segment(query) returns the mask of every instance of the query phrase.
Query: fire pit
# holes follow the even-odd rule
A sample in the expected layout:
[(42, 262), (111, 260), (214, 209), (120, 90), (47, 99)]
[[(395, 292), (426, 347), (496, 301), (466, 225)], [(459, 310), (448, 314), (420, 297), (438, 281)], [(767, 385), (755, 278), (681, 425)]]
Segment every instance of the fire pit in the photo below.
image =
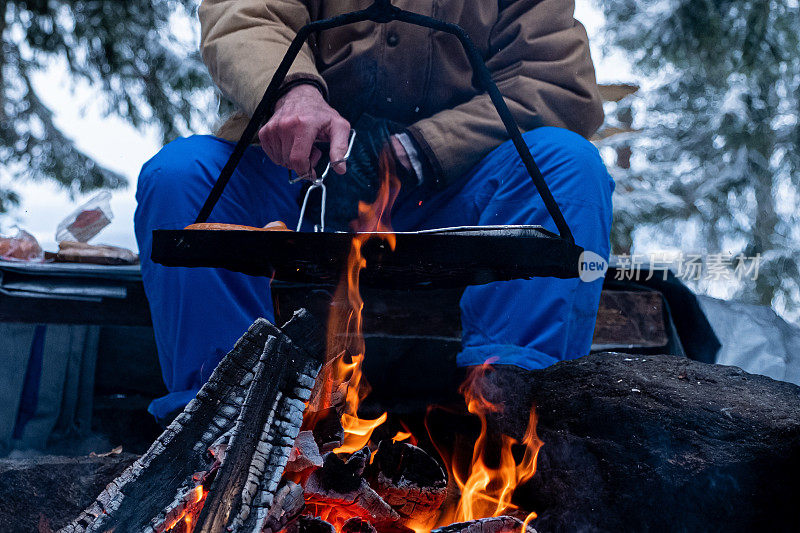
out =
[[(470, 383), (481, 376), (473, 375), (462, 387), (469, 411), (480, 418), (482, 430), (472, 450), (469, 468), (456, 468), (452, 452), (442, 456), (445, 469), (435, 456), (416, 446), (412, 433), (400, 430), (391, 438), (378, 441), (371, 436), (389, 418), (386, 411), (373, 420), (359, 417), (359, 406), (370, 390), (361, 373), (366, 350), (362, 330), (360, 279), (369, 243), (377, 237), (389, 251), (398, 247), (398, 239), (381, 215), (390, 212), (392, 177), (386, 172), (376, 203), (360, 209), (359, 225), (376, 231), (346, 235), (349, 250), (325, 325), (302, 309), (280, 329), (260, 319), (218, 366), (210, 380), (144, 456), (114, 481), (78, 519), (61, 531), (68, 533), (95, 531), (177, 533), (313, 531), (352, 532), (391, 531), (430, 531), (445, 525), (442, 531), (525, 532), (535, 513), (519, 509), (511, 500), (516, 487), (533, 476), (541, 443), (536, 436), (533, 412), (521, 443), (510, 437), (495, 438), (487, 428), (486, 415), (500, 407), (490, 404)], [(523, 450), (519, 459), (514, 454), (514, 446)]]
[[(539, 452), (537, 473), (517, 491), (519, 504), (540, 513), (533, 523), (539, 531), (795, 531), (800, 487), (800, 390), (797, 386), (746, 373), (734, 367), (706, 364), (675, 356), (601, 353), (529, 373), (527, 391), (538, 407), (537, 432), (546, 443)], [(149, 491), (137, 491), (116, 476), (136, 458), (124, 454), (77, 458), (51, 457), (0, 461), (0, 531), (45, 532), (68, 524), (109, 483), (135, 498), (175, 487), (174, 483), (151, 483)], [(439, 411), (429, 422), (444, 443), (472, 433), (475, 421)], [(258, 357), (242, 356), (242, 347), (256, 348), (274, 329), (259, 321), (236, 347), (243, 362), (251, 363)], [(384, 441), (391, 442), (399, 427), (391, 420), (376, 430)], [(159, 468), (182, 468), (183, 461), (193, 460), (194, 452), (183, 452), (176, 461), (161, 463)], [(415, 420), (408, 418), (409, 426), (420, 439), (419, 446), (430, 450)], [(164, 471), (156, 482), (172, 479), (172, 473)], [(136, 468), (140, 480), (154, 478)], [(426, 474), (412, 479), (429, 479)]]
[[(326, 344), (320, 322), (302, 309), (280, 330), (262, 319), (256, 322), (220, 364), (202, 390), (141, 458), (114, 480), (89, 508), (60, 532), (71, 533), (96, 531), (173, 533), (238, 531), (243, 532), (310, 532), (431, 531), (440, 523), (451, 524), (435, 531), (504, 532), (532, 530), (521, 521), (536, 514), (519, 512), (510, 500), (515, 485), (532, 477), (540, 444), (531, 425), (523, 445), (527, 451), (519, 464), (511, 454), (512, 439), (504, 439), (501, 469), (484, 465), (486, 426), (474, 449), (475, 464), (465, 480), (417, 445), (411, 432), (399, 431), (393, 438), (375, 442), (370, 438), (374, 430), (387, 419), (386, 413), (374, 421), (358, 419), (358, 403), (365, 393), (359, 365), (364, 355), (349, 351), (362, 345), (361, 336), (329, 335)], [(351, 309), (329, 321), (329, 328), (356, 318)], [(499, 483), (494, 491), (486, 486), (487, 476)], [(339, 357), (330, 358), (331, 350), (344, 350)], [(502, 516), (500, 511), (512, 511), (520, 517)], [(470, 409), (480, 400), (470, 398)]]

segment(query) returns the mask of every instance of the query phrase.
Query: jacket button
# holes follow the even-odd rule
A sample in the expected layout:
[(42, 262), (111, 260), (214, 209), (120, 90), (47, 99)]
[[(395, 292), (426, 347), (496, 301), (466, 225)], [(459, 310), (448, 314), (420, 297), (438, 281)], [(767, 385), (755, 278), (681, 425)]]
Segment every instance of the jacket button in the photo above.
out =
[(399, 38), (397, 34), (393, 32), (390, 32), (387, 38), (387, 45), (391, 47), (396, 47), (399, 42)]

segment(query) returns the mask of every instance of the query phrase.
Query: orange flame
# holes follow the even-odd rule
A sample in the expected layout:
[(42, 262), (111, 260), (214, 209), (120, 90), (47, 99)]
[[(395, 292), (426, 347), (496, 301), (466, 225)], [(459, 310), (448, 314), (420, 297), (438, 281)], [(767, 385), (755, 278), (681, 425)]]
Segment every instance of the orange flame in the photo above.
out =
[[(346, 269), (334, 297), (328, 324), (326, 364), (321, 377), (323, 384), (320, 401), (315, 407), (319, 410), (341, 404), (341, 421), (345, 436), (342, 446), (333, 451), (339, 453), (353, 453), (368, 444), (374, 430), (387, 420), (387, 412), (373, 420), (360, 419), (358, 415), (359, 405), (371, 390), (363, 378), (362, 365), (364, 360), (365, 346), (362, 331), (362, 317), (363, 303), (359, 288), (360, 274), (367, 264), (362, 252), (364, 244), (375, 236), (374, 232), (381, 232), (380, 238), (393, 250), (396, 242), (390, 223), (391, 208), (399, 192), (400, 182), (394, 175), (390, 156), (384, 151), (380, 159), (381, 183), (376, 200), (371, 204), (359, 202), (359, 218), (352, 223), (354, 229), (358, 232), (352, 240)], [(313, 421), (308, 421), (307, 426), (313, 426)], [(307, 414), (313, 419), (314, 412)]]
[[(522, 442), (524, 453), (521, 461), (517, 463), (511, 449), (518, 444), (517, 440), (507, 435), (500, 435), (499, 458), (495, 458), (496, 466), (491, 466), (489, 444), (491, 437), (488, 430), (487, 413), (502, 411), (503, 406), (494, 404), (485, 397), (476, 382), (492, 369), (490, 363), (485, 363), (471, 372), (461, 389), (467, 403), (468, 411), (479, 417), (481, 424), (481, 432), (473, 448), (472, 461), (465, 481), (455, 468), (451, 468), (453, 478), (462, 493), (451, 522), (458, 522), (503, 515), (518, 508), (511, 500), (515, 489), (521, 484), (532, 478), (535, 473), (539, 450), (543, 444), (536, 434), (536, 416), (535, 409), (531, 410), (527, 427)], [(526, 530), (527, 524), (537, 516), (532, 512), (526, 519), (522, 532)]]
[[(362, 419), (357, 415), (361, 401), (368, 395), (370, 388), (363, 376), (362, 366), (365, 355), (365, 345), (362, 333), (362, 313), (364, 304), (360, 294), (360, 274), (367, 264), (362, 252), (363, 246), (379, 232), (379, 236), (393, 251), (396, 242), (390, 223), (391, 208), (400, 189), (400, 182), (394, 175), (390, 157), (384, 151), (380, 160), (381, 185), (375, 202), (371, 204), (359, 203), (359, 218), (351, 223), (356, 232), (351, 242), (351, 248), (346, 267), (334, 297), (328, 322), (326, 362), (317, 380), (322, 384), (307, 408), (304, 418), (304, 428), (313, 428), (317, 421), (317, 417), (324, 409), (335, 407), (341, 414), (341, 424), (344, 431), (343, 444), (332, 451), (336, 453), (354, 453), (369, 444), (373, 431), (387, 420), (388, 414), (384, 413), (375, 420)], [(314, 515), (333, 524), (338, 531), (346, 520), (355, 516), (352, 510), (309, 501), (307, 508)], [(375, 450), (370, 457), (370, 461), (374, 458)]]
[(400, 442), (411, 439), (414, 436), (409, 432), (402, 432), (398, 431), (394, 437), (392, 437), (392, 441), (395, 442)]
[(178, 516), (169, 522), (164, 529), (158, 528), (162, 531), (170, 531), (174, 530), (179, 526), (183, 526), (179, 529), (190, 533), (193, 529), (194, 521), (199, 515), (202, 509), (204, 501), (208, 493), (201, 484), (191, 491), (191, 493), (185, 506)]

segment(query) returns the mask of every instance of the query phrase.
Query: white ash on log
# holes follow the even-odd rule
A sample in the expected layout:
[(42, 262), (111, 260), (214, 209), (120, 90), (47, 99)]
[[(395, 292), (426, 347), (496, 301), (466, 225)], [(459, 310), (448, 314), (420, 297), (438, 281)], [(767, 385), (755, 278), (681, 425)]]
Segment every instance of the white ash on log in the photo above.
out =
[[(434, 529), (431, 533), (521, 533), (524, 523), (518, 519), (507, 516), (484, 518), (466, 522), (455, 523), (441, 528)], [(536, 533), (536, 531), (532, 526), (528, 525), (524, 533)]]
[[(107, 486), (94, 503), (69, 525), (62, 529), (61, 533), (103, 532), (128, 533), (155, 532), (169, 524), (167, 514), (190, 504), (189, 492), (197, 490), (199, 474), (213, 472), (214, 479), (203, 479), (209, 491), (195, 531), (260, 531), (273, 504), (283, 470), (301, 425), (305, 402), (309, 399), (324, 353), (324, 338), (321, 326), (310, 314), (301, 309), (281, 330), (263, 319), (256, 321), (214, 371), (209, 381), (144, 455)], [(213, 447), (217, 454), (224, 449), (222, 465), (208, 450)]]
[(304, 494), (303, 487), (290, 481), (286, 481), (281, 487), (276, 495), (272, 506), (269, 510), (261, 533), (277, 533), (284, 529), (290, 522), (299, 516), (305, 507)]
[(404, 520), (412, 519), (418, 523), (426, 523), (437, 515), (445, 499), (447, 490), (447, 476), (438, 462), (425, 451), (408, 443), (385, 440), (380, 443), (368, 471), (368, 477), (370, 484), (386, 503), (390, 505)]
[(315, 469), (323, 466), (323, 458), (320, 453), (319, 448), (316, 442), (312, 431), (301, 431), (295, 441), (294, 446), (290, 454), (286, 470), (288, 472), (302, 472), (309, 469)]

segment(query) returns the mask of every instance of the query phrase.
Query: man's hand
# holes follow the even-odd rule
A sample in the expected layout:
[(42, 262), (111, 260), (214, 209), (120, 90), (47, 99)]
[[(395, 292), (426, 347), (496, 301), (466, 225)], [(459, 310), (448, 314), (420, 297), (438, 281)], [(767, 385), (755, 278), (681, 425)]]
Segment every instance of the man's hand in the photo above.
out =
[[(258, 135), (261, 146), (271, 160), (275, 163), (290, 169), (301, 175), (313, 170), (323, 154), (313, 145), (317, 141), (326, 141), (330, 143), (329, 157), (332, 162), (342, 160), (347, 150), (350, 127), (350, 123), (326, 103), (319, 90), (311, 84), (302, 84), (293, 88), (278, 100), (273, 116), (259, 131)], [(333, 166), (335, 172), (343, 175), (346, 171), (346, 163)]]

